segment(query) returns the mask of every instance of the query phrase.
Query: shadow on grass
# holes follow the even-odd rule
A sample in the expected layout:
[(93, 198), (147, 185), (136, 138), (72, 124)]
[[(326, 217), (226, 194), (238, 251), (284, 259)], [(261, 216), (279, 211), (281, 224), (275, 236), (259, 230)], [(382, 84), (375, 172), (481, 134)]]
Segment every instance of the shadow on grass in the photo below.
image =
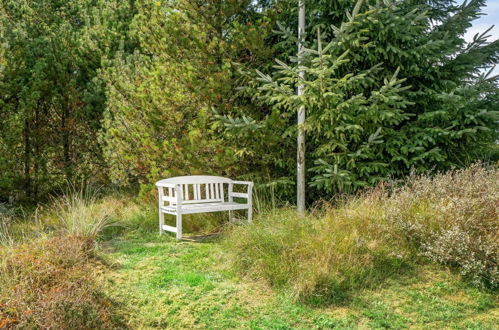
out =
[(390, 285), (391, 280), (404, 281), (413, 278), (417, 275), (417, 266), (412, 262), (395, 258), (382, 257), (380, 256), (373, 266), (365, 271), (340, 282), (337, 278), (331, 277), (325, 277), (319, 280), (314, 289), (308, 294), (298, 298), (298, 302), (312, 308), (337, 307), (343, 307), (351, 305), (365, 290), (374, 289), (381, 289)]

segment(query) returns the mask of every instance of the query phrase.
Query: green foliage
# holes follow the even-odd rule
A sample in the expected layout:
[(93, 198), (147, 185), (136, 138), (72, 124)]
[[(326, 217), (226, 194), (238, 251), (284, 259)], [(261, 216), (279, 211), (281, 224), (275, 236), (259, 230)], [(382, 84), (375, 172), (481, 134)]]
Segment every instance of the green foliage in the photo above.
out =
[(133, 13), (133, 5), (124, 1), (94, 1), (86, 0), (65, 2), (40, 0), (34, 1), (15, 1), (5, 0), (0, 5), (0, 114), (0, 168), (2, 172), (0, 183), (0, 198), (29, 199), (35, 200), (44, 197), (66, 181), (84, 181), (91, 178), (95, 181), (105, 178), (98, 144), (94, 133), (99, 129), (101, 116), (105, 102), (102, 86), (97, 77), (97, 72), (107, 57), (112, 55), (126, 38), (127, 17)]
[(102, 138), (105, 156), (110, 166), (111, 176), (115, 181), (124, 184), (134, 183), (147, 184), (163, 177), (185, 174), (219, 174), (233, 172), (234, 150), (226, 147), (211, 121), (213, 107), (220, 109), (231, 107), (231, 92), (234, 82), (232, 75), (231, 61), (238, 58), (240, 52), (248, 48), (256, 47), (260, 41), (257, 30), (245, 22), (253, 12), (249, 1), (175, 1), (171, 2), (143, 1), (138, 6), (138, 12), (133, 21), (131, 34), (136, 38), (140, 50), (132, 54), (121, 54), (104, 74), (107, 85), (108, 105)]
[[(499, 41), (487, 43), (487, 30), (468, 43), (462, 38), (474, 19), (479, 18), (485, 0), (474, 0), (460, 6), (450, 0), (358, 1), (348, 0), (307, 2), (307, 33), (303, 41), (306, 47), (301, 67), (296, 64), (296, 27), (297, 1), (178, 0), (168, 1), (138, 0), (15, 1), (5, 0), (0, 5), (0, 201), (39, 200), (58, 192), (68, 182), (94, 182), (139, 188), (144, 196), (158, 178), (186, 174), (213, 174), (252, 179), (281, 199), (291, 201), (294, 194), (296, 109), (303, 105), (307, 112), (306, 132), (309, 202), (375, 184), (390, 177), (403, 177), (413, 168), (418, 172), (453, 169), (479, 159), (497, 159), (497, 79), (484, 72), (498, 62)], [(304, 97), (297, 97), (294, 93), (298, 84), (304, 84)]]
[[(281, 142), (296, 135), (295, 115), (298, 108), (304, 105), (308, 117), (304, 127), (307, 137), (307, 160), (311, 175), (307, 179), (313, 188), (311, 200), (319, 194), (350, 191), (376, 183), (389, 177), (403, 177), (413, 168), (418, 172), (428, 172), (435, 169), (449, 169), (465, 165), (477, 159), (487, 159), (497, 138), (497, 78), (480, 73), (480, 69), (492, 67), (499, 60), (499, 42), (486, 43), (486, 30), (467, 45), (462, 36), (473, 20), (479, 16), (483, 1), (472, 1), (461, 6), (454, 6), (448, 2), (374, 2), (350, 1), (346, 7), (348, 14), (329, 21), (321, 15), (311, 21), (313, 25), (305, 41), (306, 47), (300, 66), (296, 57), (291, 57), (288, 64), (278, 59), (271, 73), (257, 72), (256, 78), (243, 89), (244, 95), (253, 95), (253, 100), (271, 107), (270, 113), (264, 117), (257, 113), (243, 115), (255, 119), (241, 122), (229, 117), (223, 118), (229, 137), (236, 136), (243, 142), (235, 141), (240, 147), (255, 135), (277, 150), (279, 143), (287, 146), (287, 156), (282, 157), (278, 149), (279, 165), (289, 173), (294, 172), (294, 155), (289, 142)], [(278, 47), (293, 47), (296, 40), (290, 30), (281, 27), (284, 43)], [(313, 13), (323, 13), (322, 4), (311, 4), (307, 9)], [(301, 83), (304, 87), (304, 96), (298, 97), (294, 91)], [(255, 156), (263, 148), (260, 140), (253, 144)], [(262, 155), (263, 165), (267, 155)]]

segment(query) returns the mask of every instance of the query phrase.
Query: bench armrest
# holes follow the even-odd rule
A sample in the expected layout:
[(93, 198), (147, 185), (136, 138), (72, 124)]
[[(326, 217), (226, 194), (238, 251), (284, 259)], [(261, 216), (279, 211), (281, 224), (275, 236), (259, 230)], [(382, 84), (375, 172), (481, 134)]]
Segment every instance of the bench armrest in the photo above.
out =
[(251, 185), (252, 187), (253, 183), (254, 182), (248, 181), (232, 181), (233, 184), (244, 185)]
[[(243, 198), (247, 199), (248, 204), (252, 204), (252, 194), (253, 182), (249, 181), (232, 181), (232, 182), (229, 188), (229, 201), (232, 201), (233, 197)], [(232, 189), (232, 185), (246, 185), (247, 187), (247, 192), (245, 193), (233, 192)]]

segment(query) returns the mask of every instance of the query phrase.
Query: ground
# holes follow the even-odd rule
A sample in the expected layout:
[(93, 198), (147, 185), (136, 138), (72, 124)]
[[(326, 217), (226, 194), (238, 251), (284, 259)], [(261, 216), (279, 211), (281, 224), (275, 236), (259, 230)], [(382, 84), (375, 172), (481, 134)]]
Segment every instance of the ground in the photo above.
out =
[(190, 241), (177, 242), (169, 235), (160, 236), (151, 233), (139, 237), (129, 237), (112, 240), (102, 244), (103, 256), (107, 264), (106, 269), (100, 276), (107, 295), (118, 305), (117, 316), (123, 319), (132, 329), (171, 328), (188, 328), (219, 329), (230, 328), (263, 329), (306, 329), (315, 328), (360, 329), (412, 328), (427, 329), (494, 329), (499, 322), (499, 310), (497, 296), (470, 287), (458, 280), (458, 276), (439, 266), (424, 266), (409, 275), (389, 281), (377, 288), (356, 293), (342, 306), (317, 307), (294, 301), (284, 293), (276, 293), (263, 283), (237, 275), (228, 268), (226, 258), (222, 252), (221, 237), (214, 237)]

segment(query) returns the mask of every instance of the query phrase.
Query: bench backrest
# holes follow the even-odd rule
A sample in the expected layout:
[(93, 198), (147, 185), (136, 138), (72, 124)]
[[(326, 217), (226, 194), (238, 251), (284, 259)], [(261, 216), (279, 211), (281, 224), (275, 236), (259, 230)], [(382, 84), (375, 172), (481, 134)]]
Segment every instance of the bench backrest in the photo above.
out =
[(169, 202), (172, 205), (177, 203), (177, 199), (175, 186), (178, 186), (182, 200), (182, 204), (221, 202), (225, 201), (226, 191), (232, 191), (232, 180), (227, 178), (215, 176), (181, 176), (162, 180), (157, 182), (157, 185), (160, 190), (160, 195), (163, 201)]

